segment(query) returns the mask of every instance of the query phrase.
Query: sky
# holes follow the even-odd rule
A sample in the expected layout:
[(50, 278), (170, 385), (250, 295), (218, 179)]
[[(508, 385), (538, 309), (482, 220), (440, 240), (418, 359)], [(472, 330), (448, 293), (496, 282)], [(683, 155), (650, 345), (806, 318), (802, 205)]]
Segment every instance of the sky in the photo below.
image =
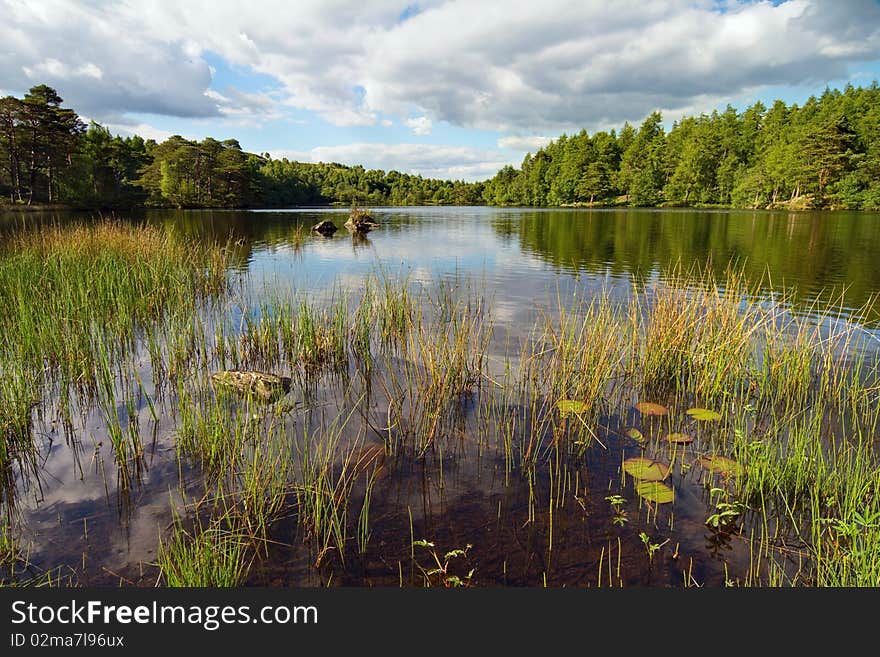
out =
[(667, 127), (680, 117), (732, 106), (743, 109), (757, 100), (801, 103), (827, 86), (868, 85), (880, 78), (880, 0), (691, 1), (495, 0), (249, 0), (0, 0), (0, 95), (23, 95), (31, 86), (44, 83), (56, 88), (68, 107), (122, 135), (136, 134), (160, 140), (176, 133), (188, 138), (236, 138), (245, 150), (305, 161), (332, 161), (449, 179), (483, 180), (563, 133), (618, 128), (626, 121), (637, 125), (654, 110), (662, 111)]

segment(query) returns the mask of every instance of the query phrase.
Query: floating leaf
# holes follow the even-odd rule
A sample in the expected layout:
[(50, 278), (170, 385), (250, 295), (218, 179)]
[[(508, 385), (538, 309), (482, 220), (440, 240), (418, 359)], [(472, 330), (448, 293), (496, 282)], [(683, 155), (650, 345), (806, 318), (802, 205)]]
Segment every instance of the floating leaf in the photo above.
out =
[(742, 467), (736, 460), (723, 456), (704, 456), (699, 461), (701, 465), (712, 472), (722, 474), (730, 474), (739, 475), (742, 471)]
[(666, 478), (670, 468), (665, 464), (643, 457), (634, 457), (624, 461), (622, 465), (624, 472), (636, 479), (643, 481), (659, 481)]
[(642, 481), (637, 484), (635, 490), (642, 498), (650, 502), (661, 504), (674, 502), (674, 492), (672, 488), (660, 482), (654, 481)]
[(652, 402), (638, 402), (635, 407), (643, 414), (647, 415), (660, 416), (665, 415), (669, 412), (667, 408), (660, 404)]
[(641, 443), (645, 441), (645, 438), (641, 431), (635, 428), (630, 428), (626, 433), (627, 436)]
[(569, 400), (565, 399), (557, 401), (556, 405), (562, 416), (566, 417), (572, 414), (578, 414), (586, 412), (590, 408), (586, 402), (575, 400)]
[(722, 418), (721, 414), (713, 410), (702, 408), (691, 408), (686, 411), (687, 414), (696, 420), (701, 421), (717, 421)]
[(684, 445), (692, 443), (694, 439), (687, 434), (681, 433), (669, 433), (666, 438), (667, 441), (673, 444), (682, 444)]

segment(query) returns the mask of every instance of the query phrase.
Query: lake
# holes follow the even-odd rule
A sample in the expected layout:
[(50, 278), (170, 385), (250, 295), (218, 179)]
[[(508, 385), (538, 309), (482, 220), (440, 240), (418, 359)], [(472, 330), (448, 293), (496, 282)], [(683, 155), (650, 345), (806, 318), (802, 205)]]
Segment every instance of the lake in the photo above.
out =
[[(868, 402), (869, 384), (852, 393), (852, 407), (832, 409), (823, 372), (833, 370), (838, 391), (857, 360), (857, 379), (876, 367), (877, 311), (871, 304), (880, 287), (880, 213), (659, 210), (547, 210), (470, 207), (372, 208), (380, 227), (362, 236), (342, 229), (329, 239), (307, 231), (316, 222), (328, 218), (342, 228), (347, 210), (145, 211), (131, 219), (199, 241), (228, 241), (230, 294), (198, 311), (198, 329), (208, 345), (187, 373), (156, 365), (156, 353), (172, 359), (172, 346), (138, 343), (115, 370), (115, 413), (121, 424), (135, 427), (143, 452), (124, 465), (108, 449), (108, 414), (86, 399), (75, 398), (70, 416), (60, 413), (66, 392), (47, 387), (32, 419), (40, 472), (19, 475), (5, 507), (28, 550), (27, 573), (85, 585), (154, 585), (159, 578), (156, 554), (179, 517), (193, 534), (216, 513), (216, 482), (205, 461), (177, 448), (189, 408), (214, 403), (206, 383), (214, 370), (271, 370), (293, 379), (283, 414), (245, 406), (263, 433), (281, 436), (283, 458), (293, 464), (266, 533), (251, 559), (246, 583), (279, 586), (396, 586), (400, 585), (567, 586), (815, 583), (810, 519), (755, 505), (757, 475), (742, 475), (738, 483), (715, 456), (755, 465), (771, 430), (797, 441), (800, 418), (820, 414), (822, 451)], [(785, 406), (779, 389), (796, 369), (786, 360), (770, 361), (774, 346), (767, 337), (740, 371), (756, 377), (734, 391), (729, 381), (710, 382), (709, 367), (694, 357), (686, 383), (662, 387), (634, 372), (648, 369), (654, 340), (673, 339), (675, 329), (646, 339), (660, 325), (632, 313), (668, 302), (671, 313), (692, 312), (668, 291), (693, 298), (713, 280), (724, 295), (731, 270), (740, 274), (734, 307), (759, 314), (780, 333), (835, 345), (809, 355), (803, 409)], [(283, 296), (300, 327), (307, 303), (330, 327), (352, 316), (345, 355), (319, 373), (273, 351), (285, 336), (259, 337), (285, 321)], [(388, 347), (372, 334), (357, 344), (359, 312), (369, 303), (380, 304), (383, 285), (412, 306), (410, 337)], [(96, 216), (24, 213), (0, 215), (0, 232), (8, 236)], [(608, 375), (586, 394), (574, 370), (607, 367), (594, 353), (617, 339)], [(318, 479), (307, 464), (328, 434), (337, 442)], [(684, 410), (705, 405), (722, 419), (705, 422)], [(659, 463), (663, 477), (621, 475)], [(244, 442), (241, 452), (258, 462), (269, 453)], [(624, 339), (589, 331), (607, 320)], [(580, 350), (575, 361), (544, 360), (568, 349)], [(327, 525), (314, 520), (320, 508), (341, 515)], [(453, 381), (446, 370), (460, 365), (464, 373)], [(656, 402), (662, 411), (650, 412), (637, 402)], [(716, 311), (702, 300), (694, 315)], [(669, 483), (675, 502), (662, 499)]]

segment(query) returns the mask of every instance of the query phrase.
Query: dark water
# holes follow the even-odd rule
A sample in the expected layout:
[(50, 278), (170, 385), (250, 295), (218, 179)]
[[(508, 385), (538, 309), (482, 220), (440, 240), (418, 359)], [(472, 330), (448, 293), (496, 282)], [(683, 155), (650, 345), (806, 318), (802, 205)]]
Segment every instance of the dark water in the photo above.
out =
[[(341, 226), (348, 212), (337, 210), (257, 211), (152, 211), (134, 218), (206, 239), (238, 240), (236, 270), (247, 273), (252, 290), (286, 288), (317, 297), (337, 289), (358, 289), (366, 276), (378, 270), (430, 288), (443, 281), (471, 280), (491, 302), (496, 335), (524, 336), (541, 310), (558, 300), (603, 290), (624, 301), (634, 292), (633, 278), (658, 278), (673, 265), (705, 264), (721, 277), (731, 260), (762, 290), (782, 285), (793, 288), (803, 312), (822, 312), (824, 298), (842, 298), (845, 313), (872, 332), (877, 311), (858, 312), (880, 289), (880, 214), (622, 210), (597, 211), (466, 208), (379, 208), (373, 212), (382, 225), (365, 237), (354, 238), (343, 229), (330, 239), (309, 235), (301, 242), (295, 229), (329, 218)], [(394, 472), (383, 495), (375, 494), (371, 511), (373, 539), (369, 552), (355, 565), (314, 567), (314, 557), (297, 542), (295, 520), (283, 519), (275, 526), (270, 553), (252, 573), (250, 583), (277, 585), (395, 585), (414, 583), (413, 564), (401, 565), (415, 537), (433, 540), (444, 550), (472, 545), (460, 568), (473, 567), (475, 583), (486, 585), (594, 585), (601, 583), (680, 585), (684, 582), (723, 584), (728, 567), (747, 568), (750, 556), (745, 541), (720, 538), (705, 529), (707, 501), (695, 474), (683, 472), (674, 509), (667, 507), (655, 514), (631, 507), (625, 528), (614, 525), (606, 498), (622, 458), (638, 455), (640, 450), (612, 428), (599, 433), (605, 449), (592, 451), (566, 474), (578, 481), (564, 484), (570, 498), (582, 500), (532, 518), (535, 496), (545, 508), (555, 486), (546, 470), (530, 482), (509, 475), (499, 455), (468, 439), (467, 421), (442, 454), (391, 456), (385, 470)], [(78, 584), (154, 584), (157, 536), (169, 527), (172, 507), (182, 509), (181, 490), (198, 491), (198, 471), (176, 458), (173, 419), (164, 415), (152, 423), (144, 406), (141, 420), (154, 439), (140, 484), (120, 497), (111, 460), (89, 441), (70, 443), (53, 417), (43, 418), (39, 427), (46, 472), (39, 489), (22, 493), (26, 531), (36, 571), (59, 567)], [(41, 224), (69, 221), (77, 216), (28, 214), (0, 216), (0, 230), (38, 230)], [(646, 560), (640, 532), (659, 542), (667, 534), (675, 537), (655, 563)], [(100, 418), (85, 413), (81, 434), (101, 437)], [(606, 428), (635, 423), (636, 417), (606, 417)], [(319, 393), (327, 402), (339, 396), (329, 385)], [(415, 557), (429, 566), (427, 551)], [(490, 346), (500, 356), (500, 343)]]

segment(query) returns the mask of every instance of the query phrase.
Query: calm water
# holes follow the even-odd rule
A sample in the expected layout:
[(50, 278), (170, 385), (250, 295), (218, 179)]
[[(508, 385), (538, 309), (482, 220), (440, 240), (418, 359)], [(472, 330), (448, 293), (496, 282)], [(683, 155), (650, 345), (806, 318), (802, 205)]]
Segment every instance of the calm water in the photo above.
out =
[[(288, 277), (302, 287), (330, 285), (338, 277), (359, 276), (381, 264), (389, 270), (426, 280), (461, 274), (479, 275), (500, 303), (532, 302), (563, 280), (629, 282), (631, 276), (659, 274), (676, 264), (708, 263), (721, 276), (731, 261), (764, 287), (786, 286), (806, 301), (842, 292), (846, 308), (858, 309), (880, 290), (880, 213), (657, 210), (633, 209), (591, 210), (552, 210), (444, 207), (438, 208), (380, 208), (375, 210), (383, 225), (364, 239), (355, 240), (343, 229), (332, 238), (312, 240), (294, 255), (291, 241), (295, 228), (329, 218), (342, 227), (347, 210), (146, 211), (135, 218), (212, 240), (232, 236), (243, 239), (245, 257), (239, 265), (256, 275)], [(63, 222), (89, 214), (0, 214), (0, 229), (36, 229), (44, 222)]]
[[(845, 311), (872, 332), (877, 312), (857, 313), (880, 289), (880, 214), (622, 210), (595, 211), (464, 208), (379, 208), (373, 212), (382, 225), (364, 238), (353, 238), (344, 228), (331, 238), (310, 235), (297, 245), (296, 228), (329, 218), (341, 227), (348, 211), (330, 210), (254, 211), (151, 211), (137, 218), (205, 239), (232, 238), (240, 242), (236, 267), (255, 292), (282, 287), (315, 296), (341, 289), (359, 290), (366, 276), (379, 270), (429, 288), (443, 281), (472, 281), (491, 302), (497, 335), (524, 335), (539, 312), (559, 298), (588, 295), (603, 288), (624, 301), (633, 293), (633, 277), (651, 280), (676, 264), (707, 263), (720, 276), (732, 260), (762, 289), (783, 285), (794, 288), (804, 310), (813, 301), (841, 292)], [(559, 514), (553, 568), (541, 560), (548, 527), (499, 522), (502, 514), (515, 520), (527, 512), (529, 491), (507, 485), (500, 465), (463, 443), (459, 454), (450, 456), (444, 482), (425, 481), (424, 466), (416, 461), (396, 463), (394, 504), (388, 499), (375, 502), (375, 533), (383, 537), (376, 559), (356, 572), (317, 572), (295, 544), (281, 541), (264, 567), (256, 570), (251, 582), (261, 584), (353, 584), (398, 584), (397, 560), (383, 565), (381, 553), (408, 553), (411, 531), (437, 539), (450, 549), (472, 542), (481, 583), (534, 585), (550, 569), (560, 581), (576, 585), (595, 581), (600, 549), (617, 549), (625, 563), (641, 564), (644, 556), (636, 542), (628, 547), (613, 547), (607, 505)], [(198, 471), (176, 459), (171, 418), (150, 425), (153, 438), (147, 468), (139, 485), (123, 499), (116, 491), (114, 469), (99, 449), (66, 440), (56, 419), (47, 416), (39, 421), (46, 477), (21, 495), (35, 569), (63, 565), (80, 584), (154, 583), (157, 534), (169, 526), (172, 505), (180, 505), (179, 490), (199, 491)], [(748, 560), (740, 545), (715, 545), (702, 526), (706, 507), (699, 483), (681, 487), (674, 514), (682, 552), (697, 555), (693, 575), (709, 583), (723, 582), (724, 563)], [(583, 488), (601, 501), (622, 454), (632, 452), (613, 431), (602, 435), (610, 450), (583, 463)], [(38, 230), (42, 223), (68, 221), (75, 216), (29, 214), (0, 216), (1, 230)], [(641, 566), (628, 582), (680, 585), (681, 574), (671, 564), (646, 570)], [(85, 414), (80, 434), (101, 437), (100, 418)], [(296, 530), (282, 522), (276, 532), (287, 537)], [(329, 387), (320, 394), (331, 400), (336, 393)]]

